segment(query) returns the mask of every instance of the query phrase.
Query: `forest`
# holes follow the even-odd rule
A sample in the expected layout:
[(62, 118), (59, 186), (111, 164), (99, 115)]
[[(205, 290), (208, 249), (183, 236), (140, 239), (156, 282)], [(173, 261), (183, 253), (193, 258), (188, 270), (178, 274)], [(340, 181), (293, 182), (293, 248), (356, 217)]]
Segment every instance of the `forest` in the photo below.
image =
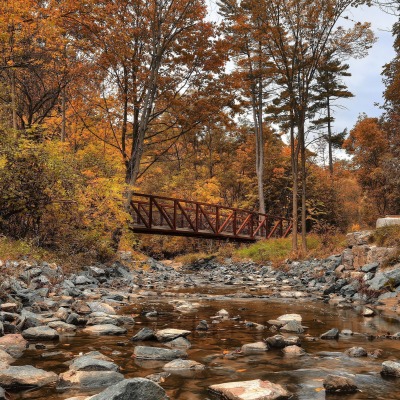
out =
[[(84, 254), (103, 261), (112, 257), (117, 250), (135, 246), (140, 249), (173, 242), (177, 252), (194, 245), (193, 241), (139, 237), (129, 231), (129, 204), (134, 192), (163, 195), (245, 208), (287, 217), (293, 219), (292, 250), (308, 251), (306, 237), (309, 233), (325, 236), (373, 226), (379, 216), (400, 214), (400, 21), (392, 29), (395, 57), (381, 69), (385, 89), (380, 118), (361, 114), (356, 124), (341, 132), (335, 129), (335, 109), (343, 104), (350, 108), (353, 95), (344, 82), (351, 74), (349, 60), (366, 56), (377, 39), (368, 22), (353, 22), (345, 17), (350, 9), (369, 2), (360, 0), (220, 0), (218, 4), (219, 22), (209, 19), (207, 4), (202, 0), (46, 0), (7, 0), (0, 3), (0, 230), (3, 240), (15, 240), (63, 254)], [(372, 4), (398, 16), (398, 1)]]

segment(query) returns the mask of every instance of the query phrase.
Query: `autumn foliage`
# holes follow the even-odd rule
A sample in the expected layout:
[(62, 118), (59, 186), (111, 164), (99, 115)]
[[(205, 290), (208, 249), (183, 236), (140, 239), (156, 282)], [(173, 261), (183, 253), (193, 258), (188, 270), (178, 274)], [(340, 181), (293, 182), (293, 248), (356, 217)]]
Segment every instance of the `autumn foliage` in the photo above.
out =
[[(90, 254), (101, 261), (112, 257), (116, 250), (134, 245), (148, 249), (170, 249), (169, 254), (178, 254), (188, 247), (208, 251), (196, 241), (137, 237), (130, 233), (129, 199), (134, 190), (259, 210), (292, 218), (304, 237), (309, 232), (325, 234), (374, 223), (374, 219), (383, 214), (400, 212), (399, 167), (399, 50), (398, 25), (394, 26), (396, 59), (384, 68), (385, 94), (385, 113), (379, 120), (362, 116), (343, 144), (351, 159), (339, 160), (332, 152), (342, 144), (344, 134), (332, 134), (334, 104), (352, 96), (341, 79), (350, 74), (344, 60), (365, 55), (375, 39), (368, 23), (356, 23), (347, 30), (335, 24), (358, 1), (342, 0), (317, 1), (295, 0), (248, 1), (222, 0), (219, 6), (222, 21), (216, 24), (208, 19), (206, 3), (201, 0), (130, 1), (13, 0), (0, 3), (0, 231), (9, 237), (30, 240), (40, 246), (69, 254)], [(325, 160), (315, 142), (328, 147), (328, 156)]]

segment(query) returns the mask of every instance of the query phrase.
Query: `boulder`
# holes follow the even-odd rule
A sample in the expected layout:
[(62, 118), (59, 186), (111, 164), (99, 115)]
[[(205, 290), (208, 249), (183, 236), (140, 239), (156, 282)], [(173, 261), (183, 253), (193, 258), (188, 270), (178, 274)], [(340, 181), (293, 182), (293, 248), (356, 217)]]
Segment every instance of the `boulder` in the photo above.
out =
[(174, 329), (162, 329), (164, 330), (159, 330), (155, 332), (155, 335), (158, 341), (163, 342), (167, 342), (175, 339), (179, 337), (185, 337), (192, 333), (191, 332), (191, 331), (186, 330)]
[(95, 358), (88, 355), (84, 355), (74, 359), (70, 365), (69, 369), (76, 371), (118, 371), (119, 367), (115, 363), (98, 358)]
[(352, 232), (347, 234), (346, 237), (347, 245), (350, 247), (368, 244), (370, 239), (372, 236), (373, 232), (371, 231), (360, 231), (358, 232)]
[(57, 375), (53, 372), (48, 372), (44, 370), (36, 368), (27, 364), (26, 366), (11, 366), (6, 369), (0, 370), (0, 386), (7, 388), (37, 387), (41, 387), (47, 385), (55, 383), (57, 380)]
[(203, 320), (201, 320), (197, 326), (196, 329), (198, 331), (207, 331), (209, 328), (207, 321)]
[(277, 318), (278, 321), (288, 322), (292, 321), (296, 321), (300, 323), (302, 322), (302, 318), (301, 315), (297, 314), (285, 314)]
[(187, 354), (184, 350), (176, 349), (168, 349), (155, 347), (143, 346), (136, 346), (134, 350), (134, 355), (137, 359), (152, 360), (164, 360), (168, 361), (173, 360), (179, 358), (187, 358)]
[(272, 383), (268, 381), (263, 381), (257, 378), (257, 380), (234, 382), (212, 385), (209, 389), (214, 393), (224, 398), (231, 400), (244, 400), (248, 399), (255, 400), (264, 400), (287, 399), (290, 397), (290, 393), (280, 385)]
[(364, 357), (368, 356), (368, 354), (366, 350), (364, 348), (360, 347), (353, 347), (349, 349), (344, 353), (350, 357)]
[(339, 335), (339, 331), (337, 328), (333, 328), (328, 331), (324, 333), (319, 337), (322, 339), (333, 340), (338, 339)]
[(4, 303), (0, 305), (1, 311), (13, 313), (15, 313), (17, 312), (19, 307), (18, 306), (16, 303)]
[(0, 400), (7, 400), (5, 391), (4, 389), (0, 387)]
[(246, 344), (242, 346), (241, 350), (244, 354), (261, 353), (262, 353), (268, 350), (268, 347), (266, 343), (264, 342), (254, 342), (256, 343), (252, 343)]
[(286, 346), (285, 339), (282, 335), (275, 335), (267, 338), (266, 341), (269, 347), (274, 348), (283, 348)]
[(375, 315), (375, 311), (368, 307), (365, 307), (363, 311), (363, 316), (366, 317), (373, 317)]
[(90, 308), (92, 312), (102, 312), (106, 314), (115, 315), (117, 314), (114, 308), (108, 304), (107, 303), (93, 302), (88, 302), (87, 304)]
[(144, 328), (143, 328), (134, 335), (131, 339), (133, 341), (143, 341), (154, 340), (156, 339), (155, 332), (151, 329), (146, 327)]
[(165, 345), (171, 348), (175, 348), (188, 349), (191, 347), (191, 342), (187, 339), (183, 337), (179, 337), (171, 341), (164, 343)]
[(163, 368), (166, 371), (174, 371), (178, 370), (179, 371), (188, 370), (192, 371), (195, 370), (197, 371), (206, 369), (205, 365), (202, 364), (198, 362), (191, 360), (176, 359), (164, 365)]
[(374, 262), (367, 264), (362, 267), (361, 270), (361, 271), (366, 273), (375, 272), (379, 266), (379, 263), (375, 262)]
[(400, 377), (400, 362), (392, 361), (384, 361), (382, 364), (382, 366), (381, 375), (386, 376)]
[(2, 369), (1, 366), (2, 364), (4, 368), (3, 369), (7, 367), (8, 365), (12, 364), (15, 360), (12, 356), (5, 351), (0, 348), (0, 369)]
[(323, 385), (327, 393), (336, 393), (340, 394), (349, 393), (354, 393), (358, 391), (357, 387), (352, 379), (347, 377), (336, 375), (328, 375), (324, 380)]
[(296, 345), (291, 345), (286, 347), (282, 350), (285, 356), (294, 357), (302, 356), (306, 354), (305, 350), (300, 347)]
[(74, 333), (76, 330), (76, 326), (71, 324), (68, 324), (62, 321), (53, 321), (48, 324), (49, 327), (56, 330), (57, 332), (62, 333)]
[(82, 331), (86, 333), (88, 334), (105, 335), (120, 335), (126, 333), (126, 329), (124, 328), (118, 327), (112, 324), (103, 324), (99, 325), (95, 325), (87, 327)]
[(167, 400), (169, 399), (163, 388), (151, 380), (143, 378), (134, 378), (130, 379), (126, 379), (108, 388), (102, 392), (89, 398), (91, 400), (122, 400), (126, 399), (133, 400)]
[(28, 342), (23, 338), (21, 334), (8, 334), (0, 338), (0, 348), (4, 349), (7, 353), (9, 353), (12, 357), (17, 358), (21, 357), (28, 344)]
[(84, 389), (90, 389), (106, 387), (112, 385), (116, 384), (124, 379), (123, 375), (115, 371), (104, 370), (94, 371), (78, 371), (71, 369), (66, 372), (59, 375), (58, 388), (63, 389), (69, 388)]
[(55, 340), (59, 338), (59, 336), (58, 332), (54, 329), (53, 329), (48, 326), (37, 326), (39, 327), (34, 327), (26, 329), (22, 333), (23, 338), (29, 340)]
[(299, 333), (304, 333), (304, 329), (301, 324), (297, 321), (295, 320), (294, 320), (287, 322), (285, 325), (280, 328), (280, 331), (285, 332), (291, 332), (301, 334)]

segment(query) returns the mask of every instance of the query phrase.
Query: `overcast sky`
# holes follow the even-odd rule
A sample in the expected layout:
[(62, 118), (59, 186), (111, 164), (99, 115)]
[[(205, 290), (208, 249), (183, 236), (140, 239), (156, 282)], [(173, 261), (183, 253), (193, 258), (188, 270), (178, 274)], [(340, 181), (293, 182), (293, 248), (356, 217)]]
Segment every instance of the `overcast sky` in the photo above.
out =
[[(373, 31), (377, 37), (377, 41), (370, 50), (368, 56), (360, 60), (349, 60), (351, 77), (346, 79), (346, 83), (349, 89), (356, 97), (340, 101), (346, 109), (336, 109), (335, 114), (336, 120), (334, 124), (334, 130), (339, 132), (346, 128), (351, 129), (354, 125), (360, 113), (365, 113), (369, 116), (374, 117), (381, 115), (382, 111), (378, 106), (375, 106), (376, 103), (383, 104), (382, 95), (384, 88), (381, 74), (383, 65), (393, 59), (394, 55), (393, 46), (393, 38), (391, 32), (392, 25), (396, 21), (396, 17), (385, 13), (376, 7), (368, 7), (365, 6), (349, 11), (348, 15), (353, 21), (367, 22), (371, 22)], [(208, 0), (211, 20), (220, 21), (221, 17), (217, 13), (218, 8), (216, 4), (216, 0)]]

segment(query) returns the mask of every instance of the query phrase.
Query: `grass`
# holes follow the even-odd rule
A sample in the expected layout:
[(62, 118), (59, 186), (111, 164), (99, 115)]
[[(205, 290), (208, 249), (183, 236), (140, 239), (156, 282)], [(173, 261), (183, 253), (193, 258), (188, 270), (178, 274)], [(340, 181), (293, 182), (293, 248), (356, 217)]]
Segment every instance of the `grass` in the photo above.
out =
[(376, 229), (372, 237), (372, 241), (379, 246), (386, 247), (400, 247), (400, 225), (394, 225), (392, 226), (387, 226)]
[[(345, 235), (333, 235), (328, 239), (311, 233), (307, 238), (307, 245), (308, 249), (307, 254), (303, 254), (301, 251), (295, 252), (292, 251), (292, 237), (285, 238), (271, 239), (258, 242), (249, 246), (243, 247), (236, 251), (234, 258), (237, 259), (251, 259), (259, 263), (271, 262), (274, 264), (280, 264), (287, 259), (302, 259), (314, 257), (319, 258), (323, 258), (341, 251), (345, 248)], [(301, 245), (299, 241), (299, 249)]]

